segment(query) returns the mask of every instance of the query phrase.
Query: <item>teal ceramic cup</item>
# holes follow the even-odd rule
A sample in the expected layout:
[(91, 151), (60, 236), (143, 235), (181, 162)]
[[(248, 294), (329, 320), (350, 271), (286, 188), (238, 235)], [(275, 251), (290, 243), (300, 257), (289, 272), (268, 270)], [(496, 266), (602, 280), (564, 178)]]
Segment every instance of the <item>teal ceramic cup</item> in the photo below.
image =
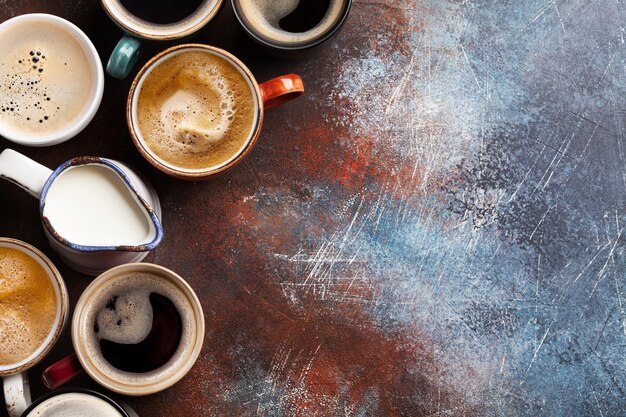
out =
[(192, 35), (209, 23), (221, 8), (224, 0), (181, 0), (179, 6), (173, 6), (172, 10), (161, 12), (153, 7), (140, 6), (146, 3), (132, 0), (101, 0), (102, 6), (109, 16), (125, 33), (114, 49), (108, 61), (106, 72), (114, 78), (124, 79), (132, 70), (139, 56), (142, 43), (146, 41), (168, 41), (187, 37)]

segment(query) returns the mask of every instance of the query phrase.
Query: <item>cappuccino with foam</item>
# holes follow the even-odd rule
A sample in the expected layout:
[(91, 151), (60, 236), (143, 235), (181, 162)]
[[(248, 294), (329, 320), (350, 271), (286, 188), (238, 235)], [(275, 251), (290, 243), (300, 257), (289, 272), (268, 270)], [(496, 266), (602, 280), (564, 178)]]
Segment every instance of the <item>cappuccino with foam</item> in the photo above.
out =
[(302, 47), (314, 43), (323, 38), (335, 29), (342, 19), (348, 6), (348, 0), (236, 0), (234, 3), (236, 11), (247, 28), (258, 38), (270, 44), (286, 47)]
[(86, 113), (94, 90), (96, 81), (94, 77), (96, 70), (84, 47), (75, 36), (60, 25), (51, 21), (37, 20), (24, 20), (0, 31), (0, 119), (0, 123), (11, 136), (26, 137), (49, 136), (66, 130)]
[(5, 366), (21, 362), (30, 356), (43, 345), (55, 324), (58, 301), (53, 284), (48, 274), (36, 260), (27, 254), (17, 249), (8, 247), (0, 247), (0, 366)]
[(142, 145), (162, 163), (183, 170), (206, 170), (227, 163), (241, 152), (254, 132), (256, 119), (255, 102), (255, 93), (251, 83), (240, 69), (225, 58), (205, 49), (189, 49), (168, 55), (152, 67), (149, 73), (142, 78), (136, 103), (133, 107), (137, 135)]

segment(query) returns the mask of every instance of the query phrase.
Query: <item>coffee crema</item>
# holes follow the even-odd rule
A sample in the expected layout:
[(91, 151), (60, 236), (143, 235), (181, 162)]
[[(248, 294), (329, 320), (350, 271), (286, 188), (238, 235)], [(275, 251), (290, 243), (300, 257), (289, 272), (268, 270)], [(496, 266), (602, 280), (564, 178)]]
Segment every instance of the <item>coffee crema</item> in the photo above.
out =
[(64, 130), (82, 115), (86, 108), (95, 84), (92, 68), (86, 52), (83, 47), (73, 35), (58, 25), (48, 22), (24, 21), (11, 26), (0, 33), (0, 112), (0, 123), (16, 135), (22, 134), (30, 136), (48, 135)]
[(32, 355), (45, 341), (54, 325), (58, 303), (53, 284), (48, 274), (38, 261), (27, 254), (17, 249), (4, 247), (0, 247), (0, 367), (18, 363)]
[(141, 272), (130, 272), (116, 277), (110, 281), (89, 306), (86, 315), (87, 323), (92, 323), (93, 329), (87, 336), (85, 343), (86, 352), (99, 370), (109, 377), (118, 381), (141, 382), (156, 380), (164, 373), (170, 372), (184, 361), (185, 353), (193, 349), (194, 342), (191, 338), (194, 324), (193, 312), (187, 297), (176, 285), (157, 275)]
[(271, 43), (286, 46), (300, 46), (312, 43), (321, 38), (333, 29), (342, 16), (346, 6), (346, 0), (237, 0), (235, 4), (243, 19), (247, 22), (246, 26), (259, 37)]
[(53, 396), (39, 404), (26, 415), (29, 417), (122, 417), (123, 415), (113, 406), (105, 400), (89, 394), (77, 392), (72, 392)]
[(190, 50), (173, 54), (155, 66), (142, 81), (136, 106), (138, 135), (147, 149), (168, 165), (188, 170), (210, 169), (227, 162), (245, 147), (254, 129), (255, 115), (255, 102), (252, 87), (239, 69), (225, 59), (211, 52), (198, 50)]

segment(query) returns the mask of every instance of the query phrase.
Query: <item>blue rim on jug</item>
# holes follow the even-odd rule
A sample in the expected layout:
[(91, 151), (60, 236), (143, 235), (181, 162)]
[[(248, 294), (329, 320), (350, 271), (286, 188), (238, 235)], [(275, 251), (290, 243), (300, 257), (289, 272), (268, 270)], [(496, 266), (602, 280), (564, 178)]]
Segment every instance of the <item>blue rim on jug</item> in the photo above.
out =
[[(43, 188), (40, 200), (40, 212), (44, 226), (50, 234), (56, 240), (63, 245), (77, 251), (86, 252), (111, 251), (140, 252), (149, 252), (159, 245), (163, 237), (163, 227), (159, 218), (154, 209), (141, 197), (130, 179), (125, 172), (112, 162), (106, 159), (97, 157), (78, 157), (65, 162), (61, 165), (50, 175)], [(138, 245), (98, 246), (92, 246), (76, 244), (66, 239), (57, 232), (49, 220), (44, 214), (45, 205), (47, 194), (51, 185), (62, 172), (71, 167), (85, 165), (87, 164), (95, 164), (104, 165), (115, 172), (124, 182), (137, 200), (147, 212), (151, 220), (151, 224), (154, 229), (154, 237), (150, 242)]]

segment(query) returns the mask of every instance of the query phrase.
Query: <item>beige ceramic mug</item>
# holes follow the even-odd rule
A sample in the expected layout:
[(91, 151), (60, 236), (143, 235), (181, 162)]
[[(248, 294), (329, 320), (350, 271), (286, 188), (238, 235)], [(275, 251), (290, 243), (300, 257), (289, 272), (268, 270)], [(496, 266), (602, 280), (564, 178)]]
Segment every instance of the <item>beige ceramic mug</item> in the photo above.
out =
[(4, 394), (9, 416), (14, 417), (20, 416), (31, 402), (30, 391), (26, 371), (43, 359), (57, 341), (67, 320), (68, 310), (68, 296), (64, 282), (58, 270), (44, 254), (34, 247), (24, 242), (8, 238), (0, 238), (0, 375), (3, 384)]
[(50, 388), (56, 388), (84, 372), (105, 388), (118, 393), (131, 396), (140, 396), (159, 392), (173, 385), (186, 375), (198, 358), (203, 344), (205, 329), (202, 307), (194, 291), (184, 279), (169, 269), (149, 263), (131, 263), (112, 268), (95, 279), (84, 291), (77, 303), (72, 320), (72, 340), (75, 354), (56, 363), (44, 371), (43, 381)]

